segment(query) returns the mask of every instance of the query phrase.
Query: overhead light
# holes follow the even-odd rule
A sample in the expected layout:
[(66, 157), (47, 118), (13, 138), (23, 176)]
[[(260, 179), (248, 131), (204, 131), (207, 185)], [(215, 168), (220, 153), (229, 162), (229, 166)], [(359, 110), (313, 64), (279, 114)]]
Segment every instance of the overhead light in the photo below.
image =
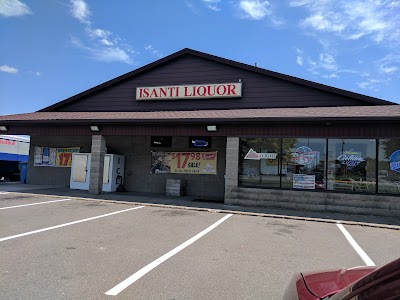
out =
[(207, 125), (207, 131), (213, 132), (217, 131), (217, 126), (215, 125)]
[(90, 127), (91, 131), (95, 131), (96, 132), (100, 131), (99, 127), (95, 125), (90, 125)]
[(0, 126), (0, 131), (6, 131), (9, 129), (5, 126)]

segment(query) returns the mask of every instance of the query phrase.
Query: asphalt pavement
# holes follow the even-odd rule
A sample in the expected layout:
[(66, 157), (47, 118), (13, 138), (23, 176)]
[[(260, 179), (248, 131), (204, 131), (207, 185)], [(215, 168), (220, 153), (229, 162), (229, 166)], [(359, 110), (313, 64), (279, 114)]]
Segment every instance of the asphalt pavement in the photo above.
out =
[(363, 223), (341, 223), (365, 253), (358, 252), (341, 231), (337, 222), (332, 219), (310, 219), (287, 215), (276, 215), (227, 209), (219, 203), (201, 203), (189, 198), (168, 198), (160, 196), (115, 194), (115, 199), (104, 200), (82, 197), (79, 192), (62, 195), (66, 191), (62, 188), (29, 189), (17, 192), (9, 192), (0, 184), (0, 252), (0, 299), (245, 299), (280, 299), (293, 274), (302, 271), (311, 271), (361, 266), (370, 263), (380, 266), (400, 257), (400, 227), (380, 224), (368, 226)]
[(194, 197), (185, 196), (181, 197), (172, 197), (159, 194), (127, 192), (122, 192), (104, 193), (100, 195), (90, 195), (88, 191), (78, 190), (72, 190), (67, 187), (58, 186), (22, 184), (17, 182), (0, 182), (0, 191), (10, 191), (36, 195), (49, 195), (57, 197), (71, 197), (76, 199), (99, 200), (103, 200), (134, 203), (157, 206), (195, 209), (202, 210), (217, 210), (236, 214), (259, 215), (275, 218), (285, 218), (314, 221), (323, 222), (330, 222), (334, 223), (340, 221), (346, 224), (355, 224), (359, 225), (400, 229), (400, 219), (392, 217), (383, 217), (379, 216), (350, 214), (334, 213), (313, 212), (294, 210), (270, 208), (225, 205), (223, 203), (199, 201)]

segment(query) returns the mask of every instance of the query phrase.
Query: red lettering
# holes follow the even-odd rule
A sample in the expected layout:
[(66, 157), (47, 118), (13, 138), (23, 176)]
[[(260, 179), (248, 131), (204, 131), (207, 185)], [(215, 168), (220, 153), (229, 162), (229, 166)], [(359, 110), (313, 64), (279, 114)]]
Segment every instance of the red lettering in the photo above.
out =
[[(217, 88), (217, 94), (220, 95), (225, 95), (226, 93), (226, 86), (224, 85), (219, 85)], [(220, 91), (221, 86), (223, 88), (223, 92)]]
[(184, 96), (187, 97), (194, 96), (192, 94), (188, 94), (188, 87), (184, 87)]
[(160, 98), (163, 94), (164, 97), (167, 97), (167, 90), (163, 89), (165, 88), (160, 88)]
[(229, 83), (228, 88), (228, 93), (226, 94), (231, 95), (236, 95), (235, 91), (235, 87), (237, 86), (233, 85), (230, 85)]
[(148, 88), (144, 88), (143, 90), (144, 98), (148, 98), (149, 96), (149, 92)]
[(179, 95), (179, 87), (174, 87), (174, 88), (176, 92), (176, 97), (180, 96)]
[[(207, 87), (207, 92), (208, 96), (214, 96), (215, 94), (215, 85), (211, 86), (212, 85), (208, 86)], [(211, 93), (211, 89), (213, 86), (213, 93)]]
[(150, 96), (150, 98), (157, 98), (158, 97), (156, 89), (154, 88), (151, 93)]
[(142, 88), (139, 88), (139, 98), (143, 98), (142, 92)]
[(205, 86), (200, 86), (197, 88), (197, 92), (199, 96), (205, 96), (207, 91)]

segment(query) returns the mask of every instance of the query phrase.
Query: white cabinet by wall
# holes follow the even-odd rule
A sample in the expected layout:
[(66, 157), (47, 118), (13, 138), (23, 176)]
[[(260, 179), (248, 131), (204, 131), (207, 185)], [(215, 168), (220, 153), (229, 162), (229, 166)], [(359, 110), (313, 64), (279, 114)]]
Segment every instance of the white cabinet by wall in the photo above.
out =
[[(106, 154), (104, 160), (103, 182), (102, 191), (109, 192), (114, 192), (120, 184), (123, 184), (125, 157), (121, 155), (110, 154)], [(73, 189), (89, 190), (90, 173), (90, 169), (91, 153), (73, 153), (71, 171), (70, 184), (70, 188)]]

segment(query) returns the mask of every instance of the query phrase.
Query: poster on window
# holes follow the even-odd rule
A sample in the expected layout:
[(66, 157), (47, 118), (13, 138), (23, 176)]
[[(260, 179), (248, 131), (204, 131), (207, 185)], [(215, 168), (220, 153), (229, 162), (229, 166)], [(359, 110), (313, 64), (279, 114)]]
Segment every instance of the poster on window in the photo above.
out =
[(164, 173), (187, 174), (208, 174), (217, 175), (217, 151), (212, 152), (152, 152), (152, 160), (151, 173)]
[(34, 166), (39, 166), (62, 167), (71, 167), (72, 161), (72, 153), (79, 152), (80, 148), (79, 147), (65, 148), (61, 148), (39, 147), (35, 147), (34, 154)]
[(293, 174), (293, 188), (298, 189), (315, 189), (315, 175), (294, 174)]
[(152, 152), (151, 171), (149, 172), (154, 173), (170, 173), (171, 157), (171, 153), (169, 152)]

